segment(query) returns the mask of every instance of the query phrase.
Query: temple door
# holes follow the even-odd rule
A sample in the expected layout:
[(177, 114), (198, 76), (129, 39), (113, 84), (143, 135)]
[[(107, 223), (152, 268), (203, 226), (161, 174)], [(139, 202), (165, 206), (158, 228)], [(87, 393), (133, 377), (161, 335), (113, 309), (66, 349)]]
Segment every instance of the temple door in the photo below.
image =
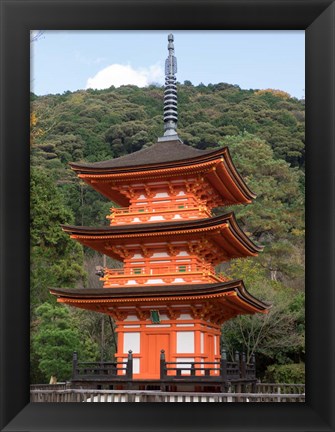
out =
[(147, 360), (147, 369), (145, 374), (147, 378), (155, 379), (159, 379), (160, 375), (160, 354), (162, 349), (165, 349), (166, 359), (169, 359), (169, 350), (170, 334), (147, 334), (147, 352), (146, 356)]

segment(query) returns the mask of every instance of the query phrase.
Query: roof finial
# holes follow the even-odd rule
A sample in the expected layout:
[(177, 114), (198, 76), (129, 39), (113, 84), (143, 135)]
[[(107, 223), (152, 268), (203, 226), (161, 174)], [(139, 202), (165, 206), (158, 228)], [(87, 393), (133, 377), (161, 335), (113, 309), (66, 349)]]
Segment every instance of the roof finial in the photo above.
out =
[(158, 139), (158, 141), (179, 140), (176, 129), (177, 129), (178, 116), (177, 107), (177, 94), (176, 79), (175, 74), (177, 71), (177, 60), (174, 54), (174, 45), (173, 43), (174, 39), (173, 34), (168, 34), (168, 47), (169, 55), (165, 62), (165, 80), (164, 103), (164, 136)]

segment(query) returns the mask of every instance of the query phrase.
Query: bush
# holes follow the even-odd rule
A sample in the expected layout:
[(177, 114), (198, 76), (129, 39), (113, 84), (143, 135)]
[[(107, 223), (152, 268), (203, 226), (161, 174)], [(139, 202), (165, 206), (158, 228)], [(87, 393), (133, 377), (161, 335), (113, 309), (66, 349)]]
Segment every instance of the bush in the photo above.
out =
[(274, 365), (268, 366), (266, 371), (265, 378), (265, 382), (280, 383), (305, 383), (305, 363), (295, 363), (297, 364), (279, 365)]

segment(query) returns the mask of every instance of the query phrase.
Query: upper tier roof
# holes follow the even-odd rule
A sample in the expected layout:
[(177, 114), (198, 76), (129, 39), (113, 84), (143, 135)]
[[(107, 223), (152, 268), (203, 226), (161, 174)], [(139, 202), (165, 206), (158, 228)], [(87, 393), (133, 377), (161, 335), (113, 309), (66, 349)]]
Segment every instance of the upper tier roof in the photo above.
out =
[(155, 178), (165, 179), (180, 178), (186, 175), (201, 175), (206, 181), (208, 187), (213, 189), (222, 199), (217, 205), (249, 204), (256, 196), (248, 187), (234, 165), (227, 147), (220, 148), (215, 150), (198, 150), (177, 140), (154, 143), (149, 147), (121, 157), (100, 162), (90, 163), (70, 163), (71, 168), (86, 182), (109, 199), (123, 206), (129, 206), (129, 199), (120, 186), (124, 182), (129, 185), (136, 180), (141, 182)]
[(123, 168), (140, 167), (148, 167), (155, 168), (163, 164), (165, 165), (174, 162), (172, 166), (176, 166), (176, 162), (185, 162), (195, 158), (200, 161), (204, 156), (213, 155), (218, 156), (227, 151), (227, 147), (216, 150), (199, 150), (184, 144), (180, 141), (176, 140), (174, 141), (170, 141), (158, 142), (148, 147), (127, 155), (104, 161), (92, 163), (70, 163), (70, 166), (76, 171), (83, 173), (92, 173), (96, 171), (100, 173), (113, 171), (114, 172), (118, 171)]

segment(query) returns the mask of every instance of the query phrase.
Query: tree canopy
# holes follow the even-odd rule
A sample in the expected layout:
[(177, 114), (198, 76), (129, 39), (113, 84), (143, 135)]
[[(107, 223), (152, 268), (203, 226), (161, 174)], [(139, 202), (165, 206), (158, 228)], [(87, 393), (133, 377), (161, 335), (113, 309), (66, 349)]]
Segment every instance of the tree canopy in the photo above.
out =
[(43, 377), (46, 381), (50, 376), (54, 376), (61, 381), (65, 381), (71, 379), (72, 365), (72, 356), (74, 351), (87, 361), (98, 361), (98, 346), (90, 337), (87, 330), (79, 329), (79, 326), (75, 319), (71, 319), (69, 308), (55, 305), (45, 302), (36, 309), (36, 324), (39, 330), (33, 333), (32, 338), (33, 355), (38, 356), (38, 369), (43, 375)]

